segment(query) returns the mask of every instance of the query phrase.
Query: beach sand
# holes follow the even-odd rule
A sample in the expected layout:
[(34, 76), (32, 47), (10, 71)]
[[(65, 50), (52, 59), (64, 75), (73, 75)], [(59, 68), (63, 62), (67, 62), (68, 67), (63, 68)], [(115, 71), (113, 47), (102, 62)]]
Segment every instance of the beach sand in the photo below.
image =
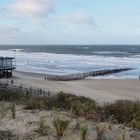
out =
[(119, 99), (125, 99), (140, 100), (140, 81), (137, 79), (88, 79), (73, 81), (48, 81), (43, 78), (47, 75), (43, 74), (39, 74), (22, 72), (14, 71), (13, 75), (14, 83), (15, 84), (19, 85), (22, 84), (23, 86), (37, 88), (44, 89), (42, 90), (57, 92), (62, 91), (68, 93), (74, 94), (80, 96), (85, 96), (93, 99), (100, 103), (108, 102), (112, 102)]

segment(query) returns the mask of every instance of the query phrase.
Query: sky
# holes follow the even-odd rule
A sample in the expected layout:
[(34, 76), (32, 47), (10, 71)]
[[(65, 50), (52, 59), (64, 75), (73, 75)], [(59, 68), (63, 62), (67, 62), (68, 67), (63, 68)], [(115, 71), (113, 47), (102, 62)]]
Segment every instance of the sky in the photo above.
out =
[(140, 44), (140, 0), (0, 0), (0, 44)]

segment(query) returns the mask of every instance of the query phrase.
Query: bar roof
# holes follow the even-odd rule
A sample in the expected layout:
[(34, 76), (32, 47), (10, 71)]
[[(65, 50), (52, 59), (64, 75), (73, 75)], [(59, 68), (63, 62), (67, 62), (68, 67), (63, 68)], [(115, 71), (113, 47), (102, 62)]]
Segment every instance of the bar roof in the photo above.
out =
[(13, 57), (0, 57), (0, 60), (7, 59), (16, 59)]

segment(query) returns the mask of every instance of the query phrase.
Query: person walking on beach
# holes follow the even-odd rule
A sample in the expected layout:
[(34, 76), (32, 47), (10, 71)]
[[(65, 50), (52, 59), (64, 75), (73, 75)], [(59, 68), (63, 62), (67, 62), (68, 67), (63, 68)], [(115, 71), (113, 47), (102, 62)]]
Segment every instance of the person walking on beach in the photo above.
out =
[(139, 77), (139, 82), (140, 80), (140, 75)]

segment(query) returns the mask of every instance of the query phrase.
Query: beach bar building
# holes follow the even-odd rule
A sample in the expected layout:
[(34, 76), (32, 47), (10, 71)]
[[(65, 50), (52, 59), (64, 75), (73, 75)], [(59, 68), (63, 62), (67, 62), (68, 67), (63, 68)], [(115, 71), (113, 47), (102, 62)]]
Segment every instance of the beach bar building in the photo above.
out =
[(0, 78), (7, 78), (12, 77), (12, 73), (15, 68), (16, 68), (14, 62), (15, 58), (11, 57), (0, 57)]

